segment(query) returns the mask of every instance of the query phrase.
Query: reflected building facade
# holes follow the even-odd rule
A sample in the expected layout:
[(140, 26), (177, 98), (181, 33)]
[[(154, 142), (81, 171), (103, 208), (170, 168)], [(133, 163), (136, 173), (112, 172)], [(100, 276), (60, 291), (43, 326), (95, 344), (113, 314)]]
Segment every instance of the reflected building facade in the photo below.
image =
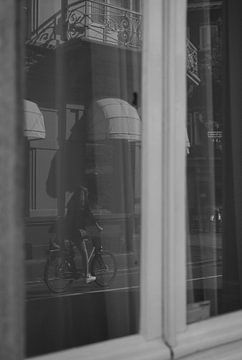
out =
[[(27, 223), (27, 245), (29, 258), (34, 257), (35, 249), (44, 246), (41, 242), (48, 237), (48, 228), (57, 216), (63, 216), (67, 197), (84, 177), (89, 185), (90, 199), (94, 210), (105, 224), (105, 230), (111, 225), (112, 231), (105, 234), (105, 240), (110, 237), (109, 245), (113, 250), (126, 252), (126, 248), (134, 249), (137, 233), (134, 227), (139, 228), (140, 196), (140, 161), (141, 119), (139, 118), (141, 89), (141, 4), (137, 1), (129, 2), (115, 1), (109, 3), (89, 1), (72, 2), (62, 1), (49, 2), (45, 1), (33, 1), (27, 3), (26, 12), (27, 27), (26, 48), (26, 98), (38, 104), (44, 116), (47, 137), (43, 140), (28, 141), (29, 161), (28, 177), (30, 182), (26, 207)], [(114, 99), (121, 99), (125, 118), (129, 112), (130, 106), (134, 108), (140, 123), (137, 127), (135, 121), (131, 119), (123, 132), (122, 128), (111, 133), (109, 129), (116, 126), (109, 117), (114, 115), (107, 115), (102, 131), (96, 121), (92, 134), (90, 124), (91, 114), (95, 108), (97, 113), (91, 115), (96, 118), (102, 110), (98, 108), (96, 100), (111, 99), (110, 110), (115, 113)], [(41, 227), (41, 239), (35, 238), (35, 244), (32, 240), (37, 225)], [(116, 124), (123, 120), (116, 112)], [(100, 130), (102, 135), (94, 136)]]
[[(44, 119), (44, 136), (32, 138), (26, 135), (25, 142), (27, 164), (26, 169), (26, 202), (25, 206), (26, 248), (27, 314), (31, 313), (32, 301), (40, 292), (43, 298), (49, 298), (48, 290), (43, 284), (43, 271), (50, 240), (53, 235), (52, 228), (56, 229), (56, 243), (61, 246), (65, 238), (64, 224), (67, 205), (72, 194), (81, 183), (87, 185), (91, 210), (104, 229), (101, 235), (102, 247), (113, 253), (117, 262), (117, 280), (107, 301), (105, 292), (101, 300), (96, 296), (92, 296), (78, 313), (80, 317), (85, 316), (92, 307), (101, 306), (100, 314), (88, 321), (96, 331), (83, 335), (84, 327), (70, 319), (69, 311), (74, 311), (75, 305), (66, 302), (52, 313), (47, 305), (43, 304), (43, 320), (48, 318), (52, 328), (59, 327), (60, 311), (64, 314), (64, 329), (60, 329), (56, 340), (49, 330), (39, 329), (37, 333), (32, 332), (33, 324), (31, 319), (27, 317), (27, 352), (28, 356), (128, 335), (138, 332), (139, 306), (139, 278), (141, 221), (141, 178), (142, 122), (150, 120), (143, 119), (141, 111), (142, 51), (142, 2), (138, 0), (79, 1), (55, 0), (25, 0), (26, 37), (25, 42), (25, 67), (26, 75), (25, 100), (37, 105)], [(191, 39), (187, 38), (187, 76), (188, 86), (195, 89), (200, 86), (198, 52)], [(90, 289), (81, 285), (80, 289), (73, 288), (73, 292), (90, 293)], [(192, 151), (193, 145), (188, 130), (187, 150)], [(114, 309), (112, 314), (106, 311), (107, 303)], [(114, 287), (121, 289), (118, 297)], [(95, 230), (90, 226), (90, 234)], [(120, 311), (120, 304), (124, 305)]]

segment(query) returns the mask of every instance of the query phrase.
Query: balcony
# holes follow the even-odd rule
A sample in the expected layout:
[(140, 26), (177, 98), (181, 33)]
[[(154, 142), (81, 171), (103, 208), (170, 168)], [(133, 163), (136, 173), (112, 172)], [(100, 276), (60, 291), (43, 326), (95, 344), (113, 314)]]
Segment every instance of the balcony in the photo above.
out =
[(187, 77), (191, 80), (193, 84), (198, 85), (199, 85), (200, 81), (198, 70), (198, 51), (196, 47), (192, 44), (190, 40), (187, 39)]
[[(36, 29), (32, 31), (26, 40), (26, 44), (50, 49), (54, 49), (59, 46), (67, 42), (75, 42), (79, 40), (85, 40), (97, 42), (125, 48), (140, 50), (142, 45), (142, 17), (141, 13), (133, 11), (92, 0), (86, 0), (84, 1), (78, 1), (72, 4), (65, 9), (59, 11), (40, 24)], [(198, 73), (198, 52), (195, 46), (187, 39), (187, 75), (193, 85), (199, 85), (200, 80)], [(32, 64), (39, 61), (31, 56), (26, 61), (27, 68)]]
[[(128, 48), (140, 49), (142, 42), (142, 32), (141, 28), (142, 22), (142, 18), (141, 14), (136, 12), (96, 1), (90, 0), (86, 1), (78, 1), (72, 4), (64, 11), (59, 11), (39, 26), (36, 31), (32, 32), (29, 39), (27, 40), (27, 44), (49, 47), (54, 48), (66, 41), (71, 41), (85, 39)], [(64, 21), (62, 20), (64, 14)]]

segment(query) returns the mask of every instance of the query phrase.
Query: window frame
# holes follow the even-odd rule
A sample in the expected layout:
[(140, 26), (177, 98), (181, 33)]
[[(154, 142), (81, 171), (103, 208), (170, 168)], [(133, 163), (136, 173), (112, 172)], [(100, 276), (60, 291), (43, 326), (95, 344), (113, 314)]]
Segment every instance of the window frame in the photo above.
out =
[[(186, 0), (143, 1), (144, 25), (142, 116), (143, 120), (142, 195), (141, 298), (140, 325), (139, 334), (51, 354), (35, 357), (34, 360), (89, 359), (95, 360), (128, 359), (158, 359), (162, 360), (184, 357), (198, 352), (195, 359), (204, 359), (205, 350), (213, 349), (219, 354), (218, 346), (228, 349), (218, 358), (231, 360), (231, 354), (235, 355), (242, 346), (242, 310), (190, 325), (186, 325), (186, 260), (185, 256), (186, 214), (185, 170), (186, 92)], [(21, 358), (23, 339), (21, 329), (23, 329), (24, 299), (23, 253), (24, 233), (20, 220), (21, 206), (19, 195), (23, 190), (22, 182), (16, 176), (19, 169), (15, 164), (22, 162), (23, 152), (16, 150), (20, 140), (15, 136), (14, 140), (4, 144), (3, 153), (9, 152), (13, 161), (5, 170), (4, 178), (13, 180), (8, 184), (2, 181), (0, 187), (2, 192), (10, 186), (13, 191), (7, 193), (6, 203), (11, 210), (7, 216), (6, 228), (9, 236), (2, 236), (4, 252), (11, 255), (12, 260), (6, 265), (1, 265), (2, 270), (10, 269), (8, 276), (1, 278), (1, 284), (13, 300), (7, 308), (7, 319), (8, 331), (1, 338), (3, 345), (0, 349), (7, 354), (6, 360), (16, 356)], [(5, 76), (1, 82), (2, 88), (7, 90), (8, 101), (0, 99), (3, 117), (8, 117), (8, 127), (1, 126), (1, 133), (7, 136), (20, 134), (19, 118), (20, 102), (22, 91), (18, 89), (22, 78), (12, 70), (23, 64), (18, 58), (22, 51), (16, 43), (19, 39), (18, 28), (13, 26), (15, 32), (4, 32), (9, 36), (0, 35), (0, 39), (10, 42), (4, 48), (5, 55), (1, 61), (1, 71), (5, 71)], [(0, 3), (1, 23), (19, 24), (19, 1), (9, 0), (8, 4)], [(13, 297), (12, 288), (19, 291), (18, 296)], [(4, 224), (6, 214), (0, 214), (1, 222)], [(5, 296), (0, 302), (4, 306), (8, 301)], [(12, 346), (8, 342), (9, 331), (11, 332)], [(18, 265), (15, 270), (10, 267), (13, 262)], [(210, 350), (210, 359), (217, 353)], [(6, 76), (14, 81), (6, 81)], [(11, 63), (9, 59), (16, 59)]]

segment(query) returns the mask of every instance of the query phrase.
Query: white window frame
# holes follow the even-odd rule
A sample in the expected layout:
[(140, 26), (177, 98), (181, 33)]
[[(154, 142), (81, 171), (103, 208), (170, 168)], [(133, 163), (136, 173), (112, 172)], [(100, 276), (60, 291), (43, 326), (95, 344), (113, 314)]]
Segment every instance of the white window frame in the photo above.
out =
[[(186, 0), (145, 0), (143, 4), (144, 20), (143, 77), (142, 113), (143, 123), (142, 218), (141, 305), (139, 334), (51, 354), (33, 358), (37, 360), (114, 360), (162, 360), (180, 358), (198, 360), (207, 359), (232, 360), (241, 359), (242, 341), (242, 311), (220, 316), (190, 325), (186, 326), (186, 261), (185, 257), (186, 237), (185, 215), (186, 207), (185, 177), (186, 113)], [(3, 154), (10, 155), (4, 176), (5, 182), (0, 185), (2, 190), (11, 186), (5, 205), (10, 211), (0, 215), (1, 224), (5, 224), (5, 233), (1, 237), (2, 251), (8, 261), (2, 262), (1, 269), (8, 270), (7, 275), (1, 277), (1, 286), (11, 297), (7, 304), (7, 296), (0, 298), (0, 305), (8, 305), (5, 309), (9, 317), (3, 332), (2, 325), (1, 341), (7, 340), (0, 348), (7, 349), (5, 359), (20, 358), (22, 351), (16, 346), (22, 344), (22, 317), (18, 310), (24, 308), (22, 303), (24, 283), (20, 281), (21, 267), (23, 256), (20, 246), (24, 236), (19, 221), (19, 211), (21, 206), (16, 200), (18, 192), (21, 188), (16, 175), (18, 170), (15, 164), (22, 159), (22, 153), (17, 152), (19, 140), (14, 130), (19, 129), (19, 119), (16, 104), (21, 104), (14, 91), (15, 82), (11, 88), (4, 76), (1, 84), (5, 90), (10, 90), (12, 95), (7, 92), (8, 100), (1, 100), (1, 114), (7, 117), (6, 128), (0, 127), (2, 134), (16, 137), (2, 145)], [(0, 8), (6, 11), (0, 20), (9, 19), (13, 14), (13, 6), (17, 7), (17, 0), (10, 0), (8, 5), (3, 4)], [(13, 59), (12, 45), (15, 41), (10, 41), (3, 49), (7, 59)], [(14, 62), (11, 69), (3, 56), (2, 69), (14, 79), (10, 72), (16, 67)], [(16, 39), (9, 31), (7, 36), (12, 36), (10, 40)], [(9, 254), (13, 256), (13, 260), (9, 262)], [(16, 57), (20, 55), (17, 48)], [(12, 180), (7, 184), (6, 179)], [(13, 296), (18, 291), (18, 296)]]

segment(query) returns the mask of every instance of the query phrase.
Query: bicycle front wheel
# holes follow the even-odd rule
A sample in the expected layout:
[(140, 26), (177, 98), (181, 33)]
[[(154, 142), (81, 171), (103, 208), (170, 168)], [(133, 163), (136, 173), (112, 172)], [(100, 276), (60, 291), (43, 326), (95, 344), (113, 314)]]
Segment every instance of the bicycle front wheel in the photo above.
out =
[(116, 275), (117, 270), (117, 266), (115, 258), (113, 254), (106, 251), (102, 251), (102, 252), (95, 254), (91, 264), (91, 271), (92, 275), (96, 277), (96, 283), (99, 285), (104, 287), (110, 285), (111, 281), (112, 282)]
[(54, 257), (49, 257), (49, 258), (46, 263), (44, 271), (44, 280), (47, 286), (51, 292), (56, 293), (61, 293), (67, 291), (67, 290), (72, 282), (73, 281), (72, 274), (70, 271), (70, 266), (65, 258), (60, 254)]

